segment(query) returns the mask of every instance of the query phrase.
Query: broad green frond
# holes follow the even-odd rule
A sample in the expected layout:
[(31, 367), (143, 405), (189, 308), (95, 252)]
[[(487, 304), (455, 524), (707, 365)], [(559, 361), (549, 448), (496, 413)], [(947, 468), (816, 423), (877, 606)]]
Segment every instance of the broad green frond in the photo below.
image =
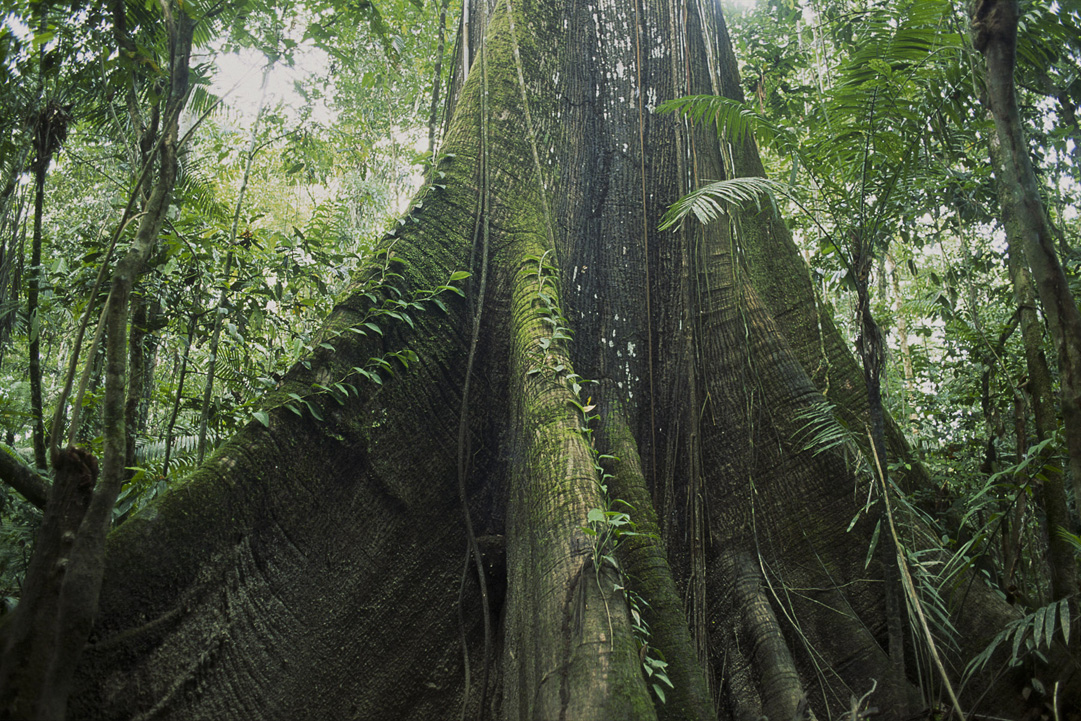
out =
[(742, 177), (713, 182), (695, 190), (680, 199), (670, 207), (663, 218), (659, 227), (663, 230), (682, 225), (687, 216), (692, 214), (701, 224), (706, 224), (735, 208), (740, 208), (753, 201), (759, 210), (762, 206), (761, 200), (766, 197), (775, 206), (774, 194), (785, 194), (785, 186), (776, 181), (760, 177)]
[(710, 122), (716, 127), (719, 137), (723, 137), (736, 144), (741, 143), (748, 134), (763, 142), (770, 142), (778, 134), (779, 129), (743, 103), (729, 98), (711, 95), (697, 95), (673, 99), (665, 102), (658, 106), (658, 113), (679, 113), (695, 122)]

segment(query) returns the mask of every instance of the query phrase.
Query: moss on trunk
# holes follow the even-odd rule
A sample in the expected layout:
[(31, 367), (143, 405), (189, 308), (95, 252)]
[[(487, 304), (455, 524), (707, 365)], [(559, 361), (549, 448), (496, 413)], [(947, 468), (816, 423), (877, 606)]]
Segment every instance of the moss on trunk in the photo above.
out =
[[(736, 250), (762, 234), (733, 235), (733, 223), (660, 234), (655, 227), (668, 203), (704, 179), (724, 177), (715, 137), (651, 110), (663, 98), (735, 87), (736, 67), (715, 49), (728, 42), (712, 4), (504, 2), (472, 18), (476, 65), (463, 85), (454, 85), (439, 185), (424, 189), (399, 233), (383, 242), (401, 262), (372, 267), (365, 278), (387, 278), (373, 289), (360, 279), (326, 322), (321, 348), (266, 399), (268, 425), (251, 423), (185, 482), (123, 525), (111, 538), (100, 620), (82, 668), (73, 705), (81, 717), (266, 718), (719, 718), (794, 711), (801, 690), (820, 718), (842, 713), (877, 680), (873, 702), (888, 717), (921, 681), (917, 669), (898, 675), (889, 666), (880, 567), (864, 568), (874, 524), (853, 521), (868, 488), (837, 453), (814, 453), (799, 432), (822, 396), (776, 320)], [(626, 537), (616, 547), (632, 587), (647, 603), (652, 644), (666, 656), (675, 687), (662, 705), (649, 696), (623, 595), (614, 590), (617, 576), (586, 530), (590, 509), (605, 507), (592, 454), (611, 455), (609, 496), (631, 502), (636, 525), (661, 539)], [(379, 316), (384, 333), (358, 333), (383, 298), (411, 300), (460, 270), (474, 273), (463, 298), (411, 315), (412, 323)], [(990, 639), (1011, 613), (978, 581), (963, 598), (959, 661)], [(468, 546), (458, 487), (462, 467), (464, 492), (487, 579), (493, 653), (486, 654), (480, 580), (463, 567)], [(420, 358), (377, 384), (359, 381), (354, 369), (407, 348)], [(1021, 699), (1011, 686), (988, 686), (972, 690), (1007, 711)], [(792, 253), (779, 255), (778, 283), (805, 273)], [(471, 390), (463, 412), (464, 377), (482, 304)], [(344, 380), (358, 387), (346, 399), (322, 389)], [(934, 543), (932, 535), (914, 524), (910, 544)], [(489, 687), (476, 663), (487, 656)], [(830, 382), (860, 384), (855, 374)], [(467, 444), (458, 442), (464, 413)]]

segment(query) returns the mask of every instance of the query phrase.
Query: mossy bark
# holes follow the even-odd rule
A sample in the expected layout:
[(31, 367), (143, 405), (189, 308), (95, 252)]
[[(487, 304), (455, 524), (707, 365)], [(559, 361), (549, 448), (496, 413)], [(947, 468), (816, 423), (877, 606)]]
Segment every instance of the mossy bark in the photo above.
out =
[[(1009, 246), (1007, 263), (1017, 305), (1028, 379), (1027, 388), (1037, 443), (1050, 437), (1058, 426), (1053, 400), (1054, 396), (1052, 377), (1044, 351), (1043, 330), (1036, 311), (1036, 296), (1031, 275), (1018, 248), (1023, 244), (1023, 232), (1012, 211), (1005, 182), (996, 184)], [(1047, 539), (1052, 599), (1057, 600), (1070, 597), (1077, 591), (1077, 567), (1072, 548), (1058, 530), (1071, 527), (1064, 475), (1053, 463), (1043, 463), (1041, 472), (1043, 478), (1038, 487), (1038, 502), (1046, 517), (1050, 532)], [(997, 144), (992, 144), (992, 159), (998, 175), (1002, 167), (998, 157)], [(1013, 581), (1007, 577), (1007, 585)]]
[(985, 103), (994, 120), (993, 154), (1004, 206), (1031, 271), (1058, 357), (1061, 390), (1060, 399), (1076, 513), (1081, 513), (1081, 315), (1055, 249), (1055, 232), (1044, 206), (1017, 105), (1014, 77), (1019, 9), (1017, 0), (978, 0), (971, 5), (973, 43), (985, 60)]
[[(450, 88), (453, 111), (435, 184), (422, 191), (399, 233), (385, 239), (396, 275), (374, 291), (360, 279), (326, 321), (321, 347), (264, 401), (269, 424), (252, 423), (216, 452), (193, 476), (120, 527), (110, 539), (101, 617), (83, 663), (73, 706), (79, 717), (260, 718), (739, 718), (794, 713), (805, 700), (819, 717), (838, 716), (877, 680), (875, 703), (888, 718), (920, 680), (916, 670), (900, 675), (889, 664), (881, 568), (864, 566), (874, 524), (853, 521), (868, 490), (837, 455), (805, 450), (800, 415), (823, 398), (758, 291), (737, 248), (753, 240), (728, 223), (661, 234), (656, 225), (668, 204), (699, 182), (726, 175), (713, 134), (651, 111), (664, 98), (732, 87), (737, 69), (714, 50), (728, 41), (713, 4), (505, 1), (481, 5), (469, 24), (474, 70)], [(661, 538), (623, 537), (614, 549), (631, 587), (649, 604), (650, 644), (665, 655), (675, 687), (661, 705), (648, 692), (626, 606), (611, 562), (586, 531), (590, 509), (605, 507), (593, 452), (609, 455), (609, 497), (629, 502), (636, 527)], [(437, 287), (458, 269), (473, 272), (464, 298), (385, 326), (362, 336), (372, 303)], [(965, 596), (957, 664), (997, 633), (1012, 612), (978, 582)], [(421, 358), (379, 385), (359, 382), (353, 368), (405, 348)], [(1022, 698), (1007, 684), (993, 686), (973, 682), (1004, 713)], [(479, 549), (488, 584), (485, 605), (478, 576), (462, 566), (469, 549)], [(345, 380), (359, 388), (341, 403), (320, 388)], [(476, 542), (468, 540), (458, 484), (463, 467), (465, 499)], [(467, 404), (461, 398), (474, 336), (478, 339)], [(913, 524), (911, 544), (934, 544), (934, 535)], [(486, 649), (484, 607), (497, 628)], [(476, 659), (491, 658), (487, 689)], [(467, 444), (458, 440), (464, 413)]]

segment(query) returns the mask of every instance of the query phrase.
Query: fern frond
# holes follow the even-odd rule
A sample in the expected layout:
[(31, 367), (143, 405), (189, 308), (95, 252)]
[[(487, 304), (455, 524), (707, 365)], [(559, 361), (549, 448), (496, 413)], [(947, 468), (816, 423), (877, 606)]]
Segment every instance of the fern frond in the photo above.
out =
[[(151, 464), (164, 458), (166, 442), (159, 439), (138, 444), (136, 450), (136, 462), (142, 465)], [(198, 444), (198, 435), (179, 435), (173, 437), (172, 451), (174, 463), (183, 456), (194, 453)]]
[(987, 665), (998, 647), (1013, 637), (1009, 666), (1018, 666), (1029, 653), (1040, 651), (1041, 647), (1050, 647), (1055, 638), (1056, 630), (1060, 632), (1064, 643), (1069, 643), (1071, 624), (1071, 616), (1069, 608), (1069, 599), (1062, 599), (1039, 608), (1023, 617), (1010, 622), (990, 643), (984, 650), (969, 662), (963, 678), (964, 682)]

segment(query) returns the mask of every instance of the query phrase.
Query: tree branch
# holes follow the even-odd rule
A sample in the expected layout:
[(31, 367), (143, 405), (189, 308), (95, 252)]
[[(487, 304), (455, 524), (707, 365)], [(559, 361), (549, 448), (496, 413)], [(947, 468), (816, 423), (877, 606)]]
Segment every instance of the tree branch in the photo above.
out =
[(22, 460), (15, 450), (4, 444), (0, 444), (0, 481), (8, 485), (18, 492), (29, 502), (38, 508), (44, 510), (48, 498), (50, 485), (47, 480)]

